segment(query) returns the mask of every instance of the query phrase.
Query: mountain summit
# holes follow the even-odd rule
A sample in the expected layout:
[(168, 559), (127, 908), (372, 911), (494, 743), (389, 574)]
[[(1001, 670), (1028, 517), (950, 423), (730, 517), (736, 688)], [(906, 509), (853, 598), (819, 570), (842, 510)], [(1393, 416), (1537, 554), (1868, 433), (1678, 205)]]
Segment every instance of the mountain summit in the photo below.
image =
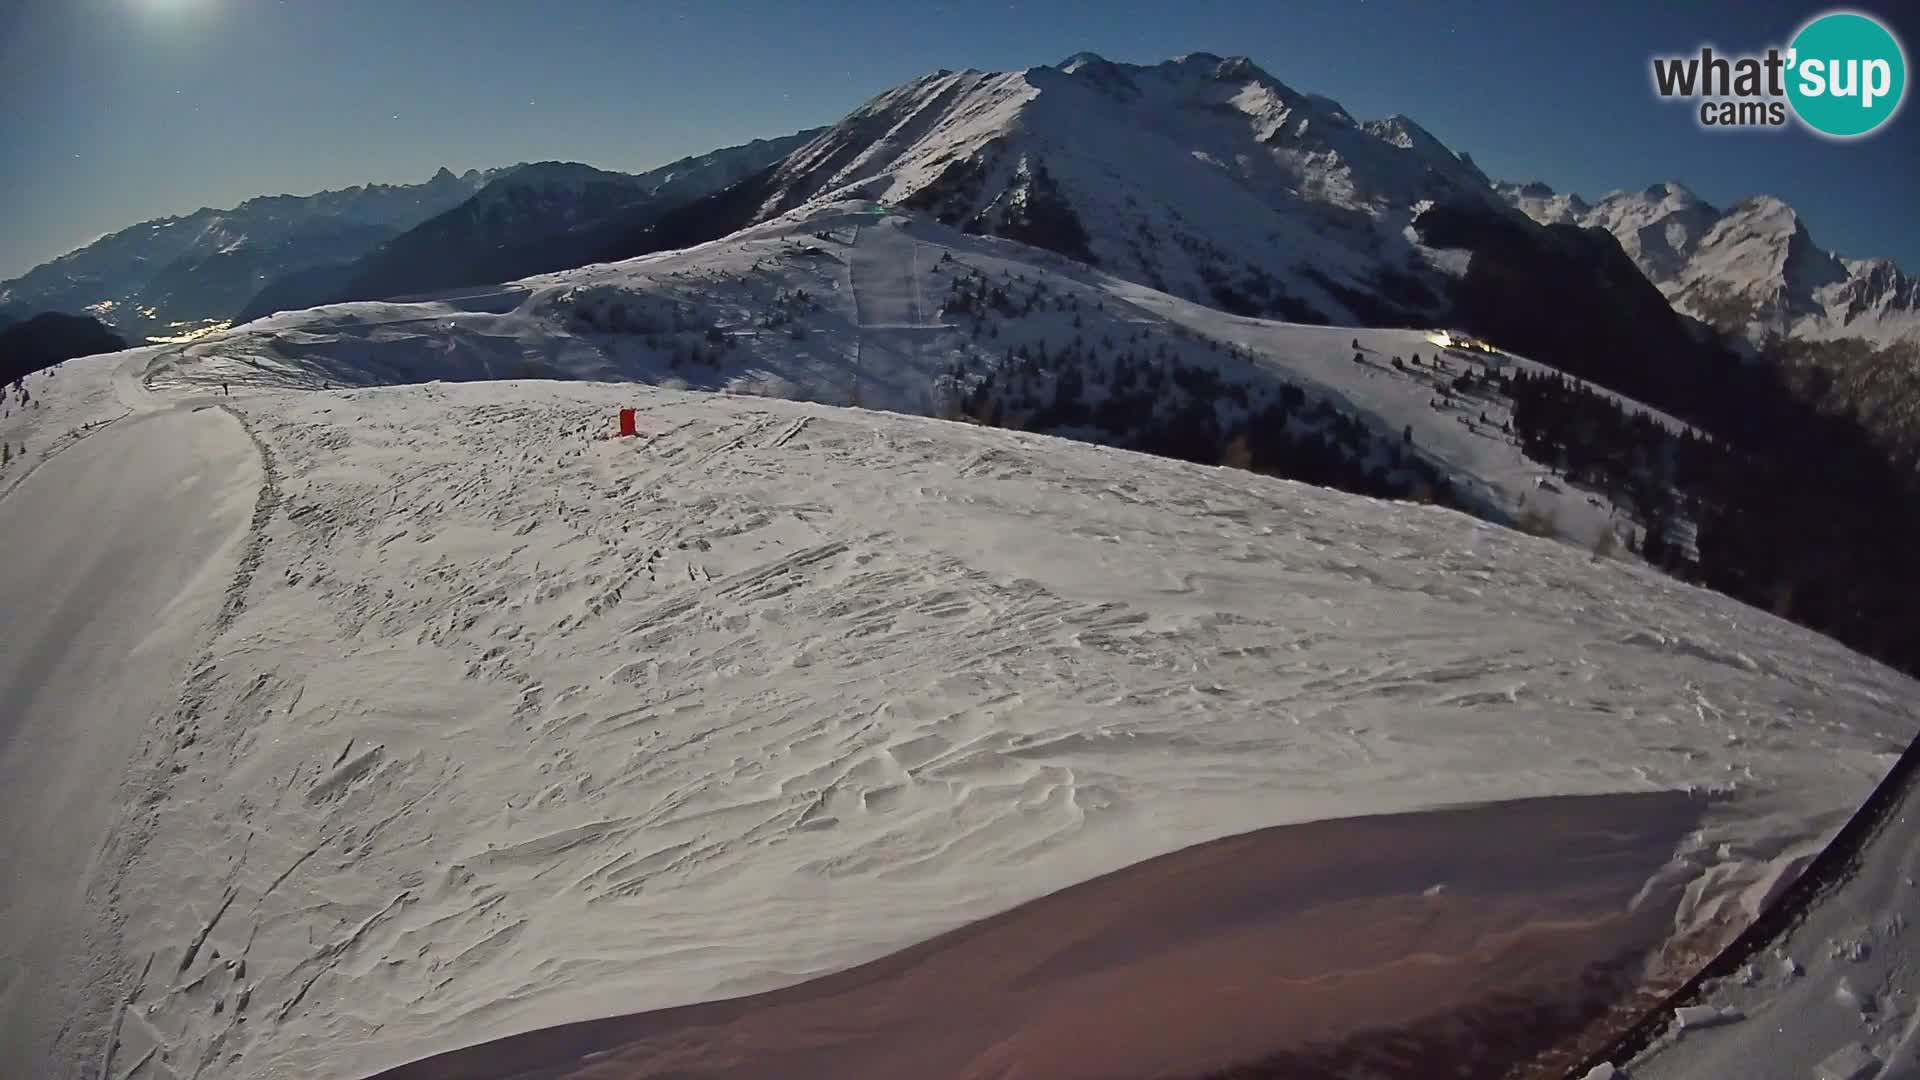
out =
[(1122, 64), (1083, 52), (1054, 65), (1007, 72), (937, 72), (881, 94), (800, 148), (730, 199), (731, 215), (715, 234), (813, 203), (863, 198), (923, 210), (951, 225), (1035, 244), (1173, 293), (1246, 313), (1279, 314), (1308, 321), (1365, 321), (1383, 306), (1400, 314), (1438, 309), (1440, 299), (1421, 283), (1436, 266), (1406, 232), (1421, 208), (1442, 202), (1496, 206), (1489, 182), (1477, 168), (1406, 117), (1361, 124), (1334, 101), (1295, 90), (1244, 58), (1195, 53), (1155, 65)]

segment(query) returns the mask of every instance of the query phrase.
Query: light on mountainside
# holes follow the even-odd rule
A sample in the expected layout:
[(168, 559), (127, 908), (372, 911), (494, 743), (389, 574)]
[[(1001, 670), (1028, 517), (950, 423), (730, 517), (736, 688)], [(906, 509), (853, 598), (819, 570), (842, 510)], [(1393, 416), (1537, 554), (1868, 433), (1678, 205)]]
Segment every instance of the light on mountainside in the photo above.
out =
[(158, 336), (150, 336), (146, 339), (149, 344), (187, 344), (230, 329), (234, 324), (232, 320), (213, 320), (201, 324), (178, 322), (171, 325), (175, 333)]

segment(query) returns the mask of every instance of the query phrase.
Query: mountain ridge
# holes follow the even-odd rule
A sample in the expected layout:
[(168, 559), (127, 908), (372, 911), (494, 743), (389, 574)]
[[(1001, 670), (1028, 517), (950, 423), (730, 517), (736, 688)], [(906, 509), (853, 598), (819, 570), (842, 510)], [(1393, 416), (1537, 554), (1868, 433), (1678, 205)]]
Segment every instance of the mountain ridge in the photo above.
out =
[(84, 311), (133, 336), (166, 334), (228, 319), (269, 277), (347, 260), (462, 199), (501, 170), (455, 174), (445, 167), (421, 184), (366, 184), (303, 195), (258, 195), (228, 209), (205, 207), (187, 214), (165, 216), (129, 225), (0, 284), (0, 305), (31, 310)]
[(243, 322), (277, 312), (334, 303), (430, 293), (438, 290), (491, 284), (602, 261), (603, 233), (617, 233), (764, 167), (813, 133), (809, 131), (770, 139), (761, 139), (679, 159), (639, 174), (620, 173), (577, 162), (548, 161), (521, 165), (488, 181), (465, 200), (389, 239), (352, 261), (320, 271), (298, 271), (266, 283), (238, 310), (237, 320)]
[(1537, 180), (1527, 184), (1499, 182), (1495, 189), (1517, 208), (1543, 224), (1562, 223), (1601, 228), (1611, 233), (1678, 311), (1702, 320), (1755, 352), (1781, 339), (1825, 340), (1859, 338), (1881, 345), (1920, 341), (1920, 282), (1887, 258), (1850, 259), (1820, 247), (1797, 209), (1771, 194), (1748, 195), (1721, 210), (1678, 182), (1657, 183), (1637, 192), (1617, 191), (1590, 203), (1575, 194), (1561, 194)]

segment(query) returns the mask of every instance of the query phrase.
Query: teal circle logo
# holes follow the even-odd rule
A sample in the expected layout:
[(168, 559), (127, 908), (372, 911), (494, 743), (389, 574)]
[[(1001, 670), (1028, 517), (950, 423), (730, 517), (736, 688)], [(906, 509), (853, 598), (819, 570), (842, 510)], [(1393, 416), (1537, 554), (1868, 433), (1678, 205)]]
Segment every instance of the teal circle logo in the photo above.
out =
[(1865, 135), (1884, 125), (1898, 110), (1904, 97), (1906, 66), (1904, 50), (1889, 29), (1871, 17), (1853, 12), (1835, 12), (1817, 17), (1802, 28), (1791, 42), (1787, 95), (1796, 114), (1811, 129), (1829, 137), (1845, 139)]

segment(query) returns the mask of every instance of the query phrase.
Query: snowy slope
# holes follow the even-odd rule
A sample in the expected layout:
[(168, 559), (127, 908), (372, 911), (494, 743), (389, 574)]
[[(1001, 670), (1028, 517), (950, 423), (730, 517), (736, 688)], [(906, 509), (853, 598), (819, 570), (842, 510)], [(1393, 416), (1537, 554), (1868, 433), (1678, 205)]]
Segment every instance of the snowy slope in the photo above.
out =
[(132, 336), (167, 334), (175, 323), (197, 325), (231, 318), (267, 281), (290, 272), (351, 260), (395, 235), (465, 200), (496, 174), (473, 171), (457, 176), (445, 169), (420, 185), (369, 185), (305, 196), (262, 196), (226, 210), (202, 209), (192, 214), (138, 223), (0, 284), (0, 304), (32, 311), (90, 312)]
[(1886, 259), (1844, 259), (1819, 248), (1794, 209), (1777, 197), (1757, 195), (1723, 210), (1707, 203), (1678, 183), (1657, 184), (1639, 192), (1614, 192), (1589, 206), (1576, 195), (1557, 195), (1544, 184), (1496, 184), (1500, 194), (1537, 221), (1606, 229), (1678, 309), (1756, 345), (1779, 335), (1814, 340), (1855, 337), (1883, 345), (1920, 340), (1920, 284)]
[[(1510, 403), (1496, 394), (1441, 395), (1441, 389), (1462, 371), (1544, 373), (1552, 369), (1506, 352), (1489, 355), (1439, 346), (1432, 330), (1354, 330), (1350, 328), (1305, 326), (1217, 314), (1180, 299), (1125, 285), (1118, 293), (1145, 308), (1243, 347), (1292, 379), (1323, 388), (1384, 433), (1413, 429), (1412, 444), (1465, 487), (1467, 508), (1498, 522), (1531, 518), (1557, 535), (1589, 548), (1609, 533), (1626, 540), (1634, 533), (1632, 508), (1616, 506), (1610, 497), (1573, 487), (1545, 464), (1527, 458), (1503, 429), (1511, 417)], [(1614, 394), (1607, 394), (1631, 410), (1645, 413), (1676, 433), (1686, 429), (1684, 422)], [(1392, 359), (1422, 357), (1424, 368), (1408, 371), (1393, 368)], [(1365, 364), (1354, 364), (1352, 343), (1358, 341)], [(1446, 365), (1444, 374), (1431, 367), (1436, 360)]]
[[(629, 379), (701, 389), (733, 389), (943, 416), (967, 412), (969, 400), (993, 397), (997, 421), (1217, 463), (1240, 431), (1251, 434), (1257, 451), (1274, 424), (1301, 438), (1320, 431), (1344, 464), (1338, 473), (1288, 472), (1368, 493), (1411, 495), (1442, 477), (1456, 486), (1454, 503), (1504, 523), (1527, 514), (1587, 546), (1609, 531), (1631, 538), (1634, 510), (1555, 482), (1547, 468), (1525, 459), (1505, 430), (1509, 405), (1495, 393), (1450, 390), (1460, 373), (1538, 369), (1519, 357), (1447, 352), (1424, 331), (1334, 329), (1228, 316), (1016, 243), (977, 237), (868, 203), (822, 204), (699, 248), (541, 277), (434, 301), (349, 304), (279, 315), (160, 354), (150, 375), (161, 385), (257, 384), (311, 387), (510, 377)], [(1008, 293), (1004, 311), (976, 298), (996, 287)]]
[(49, 1049), (99, 1037), (113, 1015), (97, 1004), (98, 981), (112, 969), (87, 962), (114, 956), (113, 922), (97, 901), (135, 833), (123, 816), (137, 797), (126, 792), (105, 798), (149, 740), (151, 718), (172, 711), (207, 625), (223, 606), (261, 477), (260, 463), (242, 428), (223, 412), (181, 409), (92, 426), (16, 486), (0, 475), (7, 496), (0, 514), (0, 612), (0, 814), (8, 824), (0, 853), (0, 1076), (57, 1078), (70, 1070), (48, 1068)]
[[(1709, 969), (1721, 977), (1707, 979), (1679, 998), (1673, 1011), (1648, 1018), (1664, 1028), (1616, 1054), (1639, 1080), (1659, 1080), (1728, 1075), (1826, 1080), (1912, 1080), (1920, 1071), (1920, 985), (1909, 928), (1920, 914), (1920, 816), (1910, 750), (1847, 830), (1859, 837), (1841, 837), (1794, 892), (1807, 894), (1790, 918), (1770, 920), (1771, 931), (1757, 927)], [(1688, 1017), (1716, 1018), (1710, 1024), (1687, 1024)]]
[(1915, 978), (1912, 945), (1905, 935), (1920, 913), (1915, 852), (1919, 851), (1911, 805), (1882, 845), (1875, 848), (1859, 874), (1830, 896), (1771, 953), (1758, 960), (1747, 974), (1719, 983), (1687, 1009), (1718, 1009), (1737, 1018), (1713, 1031), (1678, 1033), (1634, 1067), (1631, 1075), (1648, 1080), (1730, 1074), (1781, 1078), (1809, 1076), (1839, 1080), (1910, 1080), (1920, 1073), (1920, 981)]
[[(10, 386), (0, 403), (0, 442), (8, 447), (5, 464), (0, 464), (0, 497), (23, 480), (42, 463), (95, 430), (130, 416), (132, 412), (123, 399), (136, 391), (140, 366), (163, 353), (158, 347), (117, 353), (119, 363), (106, 369), (91, 368), (76, 361), (26, 377), (21, 384), (29, 391), (26, 403)], [(120, 373), (114, 378), (73, 376), (90, 370)]]
[[(1785, 622), (1652, 574), (1450, 513), (1020, 433), (816, 405), (619, 386), (521, 382), (322, 392), (239, 387), (229, 406), (266, 453), (266, 495), (248, 533), (244, 598), (140, 764), (168, 781), (137, 857), (109, 890), (131, 976), (114, 1076), (144, 1057), (157, 1076), (351, 1075), (532, 1026), (766, 990), (872, 958), (1064, 886), (1196, 843), (1268, 825), (1540, 795), (1693, 790), (1713, 797), (1655, 877), (1678, 889), (1666, 959), (1679, 964), (1723, 938), (1820, 845), (1920, 727), (1913, 683)], [(164, 408), (182, 382), (139, 387), (152, 352), (74, 361), (43, 391), (114, 409)], [(910, 333), (915, 305), (896, 292), (872, 313)], [(621, 406), (641, 408), (641, 439), (607, 439)]]

